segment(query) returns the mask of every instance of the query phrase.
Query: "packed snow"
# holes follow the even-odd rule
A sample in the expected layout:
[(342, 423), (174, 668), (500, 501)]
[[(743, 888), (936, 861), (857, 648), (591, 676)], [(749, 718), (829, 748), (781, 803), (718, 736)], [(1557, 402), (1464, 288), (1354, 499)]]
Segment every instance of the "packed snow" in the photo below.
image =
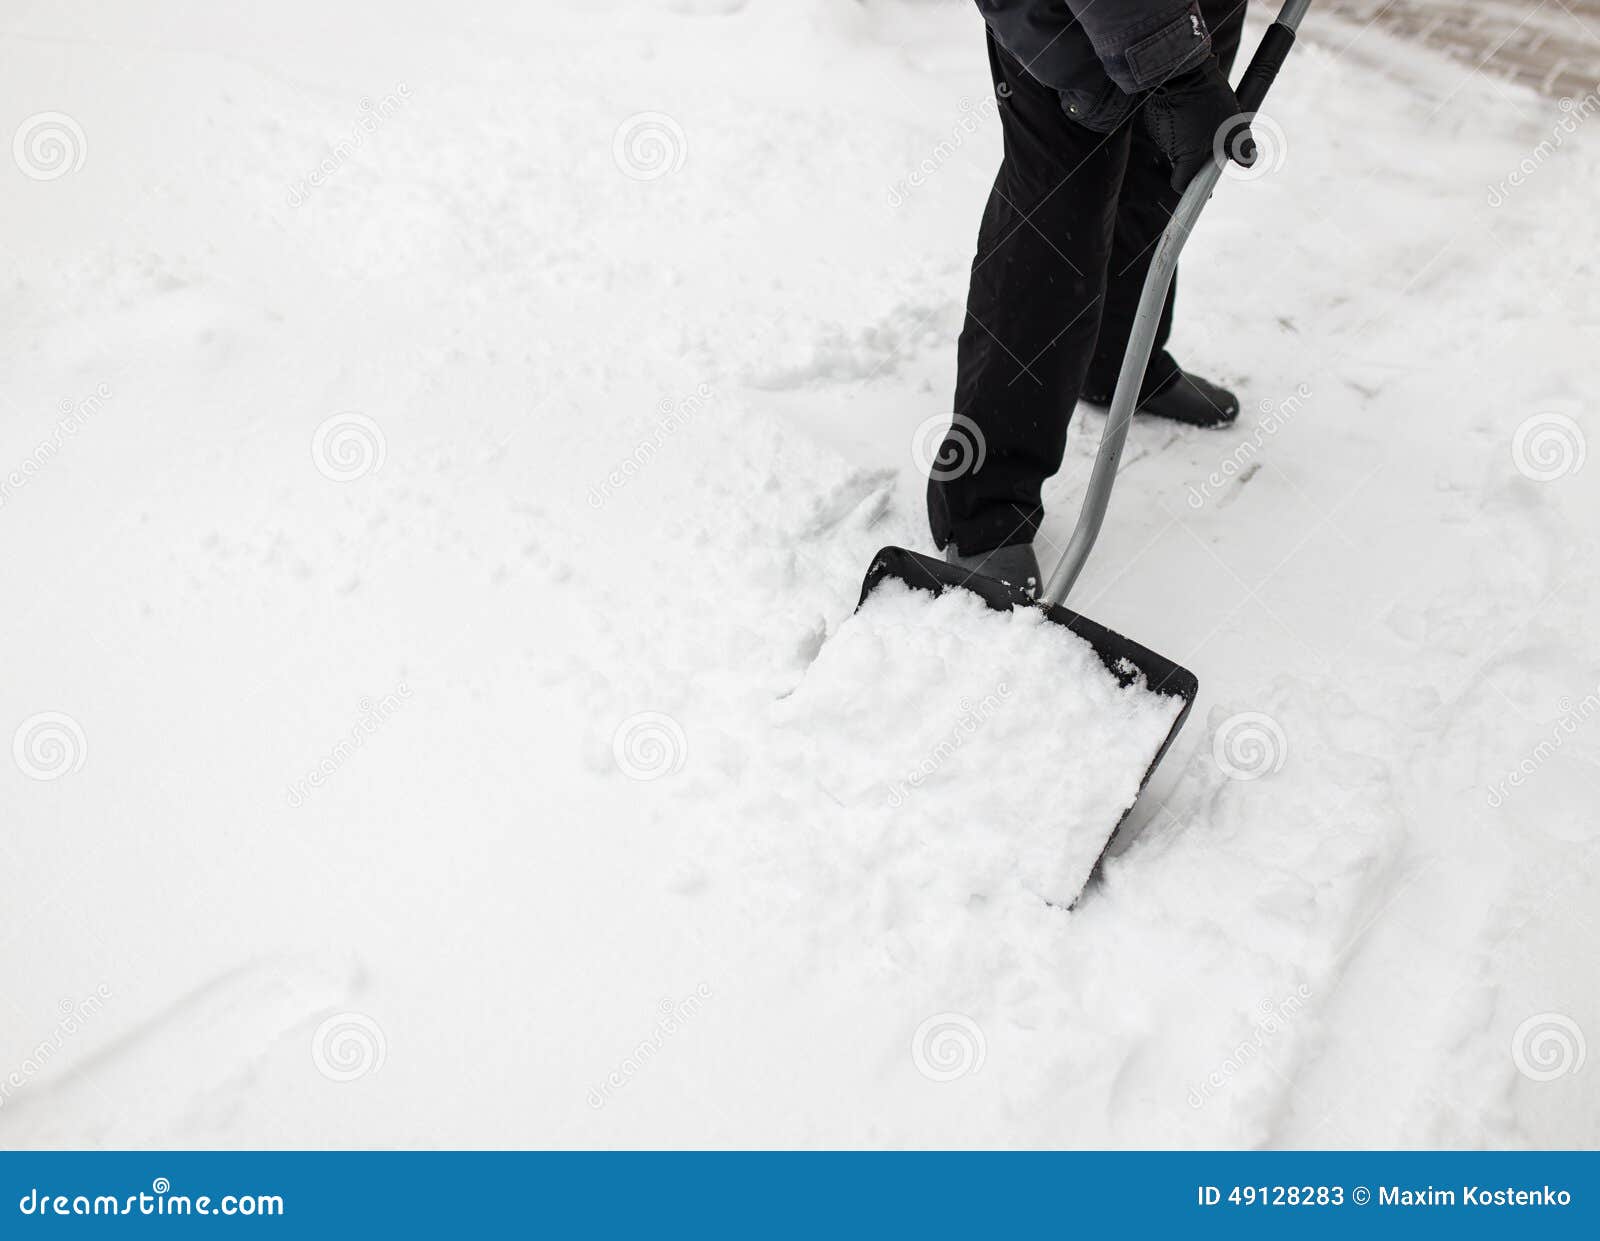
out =
[[(1074, 903), (1185, 704), (1177, 695), (1153, 692), (1141, 676), (1124, 687), (1086, 640), (1032, 608), (994, 611), (973, 592), (956, 589), (936, 597), (892, 578), (883, 582), (828, 642), (781, 714), (786, 767), (806, 772), (841, 813), (833, 813), (824, 799), (807, 813), (808, 834), (846, 843), (846, 861), (870, 866), (870, 858), (850, 858), (848, 845), (862, 841), (897, 868), (913, 857), (927, 881), (948, 888), (948, 900), (984, 900), (995, 886), (1016, 884), (1054, 905)], [(1040, 736), (1055, 742), (1053, 755)]]
[[(867, 561), (885, 543), (927, 550), (922, 479), (947, 414), (972, 241), (1000, 149), (978, 17), (970, 4), (835, 0), (220, 6), (54, 0), (11, 7), (4, 32), (6, 367), (0, 434), (0, 553), (8, 570), (0, 705), (5, 872), (0, 1141), (10, 1146), (1588, 1146), (1600, 1139), (1595, 788), (1600, 759), (1600, 502), (1584, 460), (1593, 418), (1599, 100), (1559, 102), (1314, 11), (1256, 130), (1264, 158), (1223, 182), (1184, 255), (1175, 352), (1240, 392), (1244, 417), (1220, 433), (1136, 423), (1104, 533), (1069, 604), (1194, 670), (1201, 698), (1077, 907), (1047, 904), (1023, 858), (1053, 827), (1035, 808), (1100, 758), (1041, 680), (1026, 618), (1013, 618), (983, 674), (945, 680), (930, 628), (962, 608), (851, 619)], [(1080, 410), (1038, 550), (1047, 566), (1065, 543), (1103, 420)], [(890, 645), (876, 624), (931, 626)]]

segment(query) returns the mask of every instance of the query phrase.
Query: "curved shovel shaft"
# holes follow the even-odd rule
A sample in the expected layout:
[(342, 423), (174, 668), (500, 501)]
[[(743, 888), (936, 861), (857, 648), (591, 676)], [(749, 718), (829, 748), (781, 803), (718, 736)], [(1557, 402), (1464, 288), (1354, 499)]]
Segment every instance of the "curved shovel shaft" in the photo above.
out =
[[(1062, 605), (1086, 562), (1102, 526), (1163, 308), (1181, 251), (1200, 213), (1222, 175), (1222, 164), (1212, 161), (1188, 185), (1159, 242), (1143, 288), (1104, 431), (1078, 519), (1066, 550), (1044, 589), (1043, 598), (1049, 604)], [(1258, 109), (1293, 41), (1295, 30), (1309, 7), (1310, 0), (1286, 0), (1240, 81), (1239, 97), (1249, 114)]]
[(1140, 298), (1102, 438), (1076, 524), (1064, 554), (1046, 585), (1043, 598), (1051, 604), (1063, 604), (1086, 562), (1102, 526), (1160, 318), (1180, 253), (1194, 222), (1221, 176), (1221, 166), (1214, 162), (1206, 166), (1188, 186), (1158, 244)]

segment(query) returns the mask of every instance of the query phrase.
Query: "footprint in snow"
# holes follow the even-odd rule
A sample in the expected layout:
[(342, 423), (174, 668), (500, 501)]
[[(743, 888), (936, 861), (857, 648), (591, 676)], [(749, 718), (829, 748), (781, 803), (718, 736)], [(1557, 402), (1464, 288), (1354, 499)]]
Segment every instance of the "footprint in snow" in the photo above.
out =
[(749, 382), (757, 389), (772, 391), (799, 389), (823, 383), (842, 383), (867, 380), (894, 373), (901, 363), (921, 352), (948, 346), (953, 324), (959, 323), (962, 314), (955, 303), (933, 306), (901, 304), (877, 321), (852, 332), (834, 328), (812, 344), (809, 359), (799, 364), (782, 366), (751, 376)]
[(847, 524), (866, 530), (876, 524), (892, 505), (897, 472), (891, 469), (878, 468), (854, 471), (825, 494), (814, 499), (802, 533), (803, 537), (814, 538), (825, 536)]
[[(308, 1032), (329, 1012), (350, 1007), (362, 981), (360, 969), (333, 970), (303, 958), (282, 958), (248, 963), (213, 977), (172, 999), (151, 1016), (116, 1027), (119, 998), (115, 991), (81, 1035), (82, 1051), (69, 1046), (57, 1071), (44, 1074), (8, 1102), (3, 1113), (9, 1143), (20, 1145), (54, 1144), (68, 1139), (80, 1145), (137, 1145), (163, 1135), (220, 1127), (238, 1083), (250, 1076), (275, 1043), (300, 1030)], [(306, 1074), (318, 1072), (309, 1043), (302, 1051)], [(97, 1047), (93, 1041), (102, 1029), (111, 1041)], [(130, 995), (121, 1001), (131, 1007), (138, 999)]]

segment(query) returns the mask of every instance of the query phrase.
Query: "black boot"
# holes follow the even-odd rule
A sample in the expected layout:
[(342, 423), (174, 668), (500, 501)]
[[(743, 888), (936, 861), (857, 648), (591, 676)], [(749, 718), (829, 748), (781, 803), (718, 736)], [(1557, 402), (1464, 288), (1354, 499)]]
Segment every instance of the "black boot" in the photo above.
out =
[(955, 564), (972, 572), (997, 579), (1022, 589), (1032, 598), (1037, 598), (1042, 587), (1042, 574), (1031, 543), (1014, 544), (971, 555), (962, 555), (952, 541), (944, 550), (947, 563)]
[[(1227, 426), (1236, 420), (1240, 411), (1239, 401), (1231, 392), (1209, 381), (1179, 370), (1167, 383), (1144, 399), (1136, 409), (1137, 414), (1159, 417), (1193, 426), (1211, 428)], [(1089, 404), (1109, 406), (1110, 396), (1086, 395), (1082, 399)]]

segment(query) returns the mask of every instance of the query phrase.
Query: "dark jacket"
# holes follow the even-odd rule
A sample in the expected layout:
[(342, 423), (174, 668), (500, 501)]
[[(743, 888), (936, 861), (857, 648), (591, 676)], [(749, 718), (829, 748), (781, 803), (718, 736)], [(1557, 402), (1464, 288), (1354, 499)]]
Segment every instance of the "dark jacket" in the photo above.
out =
[(1131, 113), (1141, 93), (1196, 64), (1211, 51), (1210, 34), (1196, 0), (976, 0), (995, 39), (1041, 83), (1060, 92), (1063, 107), (1074, 120), (1096, 131), (1111, 132)]

